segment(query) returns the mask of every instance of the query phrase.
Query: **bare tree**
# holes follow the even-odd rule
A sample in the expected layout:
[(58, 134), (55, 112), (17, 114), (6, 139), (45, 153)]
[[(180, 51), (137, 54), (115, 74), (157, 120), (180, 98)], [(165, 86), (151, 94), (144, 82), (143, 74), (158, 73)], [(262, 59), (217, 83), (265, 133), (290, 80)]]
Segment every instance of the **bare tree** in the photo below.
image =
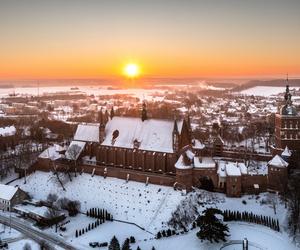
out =
[(24, 142), (18, 145), (16, 149), (15, 165), (16, 169), (18, 169), (24, 173), (24, 178), (25, 176), (24, 182), (26, 185), (26, 178), (28, 169), (37, 161), (38, 153), (33, 150), (33, 147), (31, 142), (25, 141)]
[[(71, 160), (72, 161), (74, 165), (74, 169), (78, 168), (77, 167), (77, 162), (78, 158), (80, 155), (82, 149), (79, 145), (75, 144), (74, 144), (72, 145), (68, 148), (68, 149), (66, 153), (67, 158)], [(71, 165), (70, 167), (69, 165), (69, 168), (67, 170), (68, 176), (69, 174), (70, 181), (72, 181), (70, 174)]]

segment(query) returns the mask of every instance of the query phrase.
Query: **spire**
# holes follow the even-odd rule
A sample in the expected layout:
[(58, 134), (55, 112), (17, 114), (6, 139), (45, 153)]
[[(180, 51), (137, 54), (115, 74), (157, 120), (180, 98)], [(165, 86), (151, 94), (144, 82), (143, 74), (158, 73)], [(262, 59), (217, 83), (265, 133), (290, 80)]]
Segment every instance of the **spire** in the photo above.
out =
[(286, 91), (284, 96), (286, 103), (286, 104), (290, 105), (291, 103), (291, 94), (289, 88), (289, 81), (288, 74), (287, 72), (286, 79)]
[(103, 116), (102, 107), (101, 107), (99, 112), (98, 113), (98, 120), (101, 126), (102, 123), (103, 125)]
[(110, 113), (110, 118), (113, 119), (114, 115), (114, 107), (112, 106)]
[(109, 119), (109, 116), (107, 108), (104, 115), (104, 123), (107, 123)]
[(173, 133), (176, 133), (174, 132), (178, 133), (178, 127), (176, 118), (175, 117), (173, 129)]
[(147, 114), (146, 104), (144, 100), (143, 102), (142, 107), (142, 112), (141, 117), (142, 121), (144, 121), (148, 119)]
[(174, 152), (177, 152), (179, 148), (179, 135), (177, 122), (176, 115), (174, 118), (174, 123), (172, 135), (172, 143)]
[(188, 110), (187, 117), (187, 123), (189, 132), (191, 132), (191, 123), (190, 114), (190, 110)]

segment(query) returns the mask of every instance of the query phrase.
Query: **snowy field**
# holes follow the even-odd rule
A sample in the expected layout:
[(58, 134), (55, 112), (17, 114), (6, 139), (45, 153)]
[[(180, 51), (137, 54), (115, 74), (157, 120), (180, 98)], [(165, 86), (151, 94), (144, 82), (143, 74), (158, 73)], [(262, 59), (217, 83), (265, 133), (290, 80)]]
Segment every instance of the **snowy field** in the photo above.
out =
[(50, 173), (37, 172), (27, 178), (27, 184), (23, 184), (23, 180), (19, 180), (12, 183), (12, 185), (19, 184), (24, 190), (29, 192), (35, 199), (45, 199), (49, 193), (55, 193), (60, 197), (64, 197), (81, 201), (81, 208), (83, 212), (92, 207), (98, 207), (106, 209), (111, 212), (114, 218), (135, 223), (147, 229), (147, 230), (156, 232), (161, 226), (161, 221), (166, 221), (170, 217), (171, 213), (183, 197), (180, 192), (174, 192), (172, 187), (169, 187), (150, 184), (147, 186), (143, 183), (129, 181), (128, 183), (124, 180), (113, 178), (105, 178), (98, 176), (91, 177), (91, 175), (85, 174), (80, 175), (65, 185), (66, 191), (64, 191), (56, 181), (56, 177)]
[[(190, 231), (186, 234), (156, 240), (150, 232), (155, 234), (161, 229), (166, 227), (166, 223), (177, 206), (183, 207), (184, 202), (188, 206), (193, 205), (193, 202), (204, 202), (201, 204), (195, 203), (199, 212), (208, 207), (216, 207), (223, 210), (227, 209), (252, 212), (256, 214), (270, 216), (279, 220), (282, 232), (278, 233), (264, 226), (239, 222), (228, 222), (231, 235), (228, 240), (242, 240), (245, 236), (250, 241), (255, 242), (265, 249), (272, 250), (297, 249), (285, 232), (287, 223), (287, 211), (277, 196), (265, 193), (258, 196), (254, 195), (248, 195), (241, 198), (228, 198), (224, 194), (214, 193), (198, 190), (185, 196), (169, 187), (154, 185), (145, 186), (145, 184), (131, 181), (127, 183), (123, 180), (112, 178), (106, 178), (84, 174), (75, 178), (70, 182), (66, 183), (66, 192), (61, 189), (51, 173), (37, 172), (27, 177), (27, 184), (23, 184), (23, 180), (15, 181), (12, 185), (19, 185), (36, 199), (45, 199), (49, 193), (56, 193), (60, 197), (80, 200), (82, 205), (82, 212), (91, 207), (98, 207), (108, 209), (116, 219), (136, 223), (150, 231), (146, 232), (133, 225), (115, 221), (107, 222), (77, 238), (75, 236), (76, 229), (86, 228), (93, 219), (81, 214), (74, 217), (69, 217), (70, 223), (66, 224), (67, 232), (58, 232), (66, 241), (81, 249), (92, 249), (88, 246), (88, 242), (108, 242), (115, 234), (121, 243), (128, 237), (134, 236), (137, 242), (131, 246), (133, 250), (140, 246), (142, 250), (149, 249), (153, 246), (158, 250), (174, 249), (179, 250), (183, 249), (192, 250), (200, 249), (207, 250), (219, 249), (224, 244), (210, 244), (200, 241), (196, 236), (197, 229)], [(54, 228), (45, 230), (54, 234)], [(200, 194), (203, 199), (194, 199)], [(225, 248), (228, 250), (241, 248)]]
[(273, 95), (277, 95), (277, 94), (285, 92), (285, 88), (284, 86), (280, 87), (264, 86), (257, 86), (255, 87), (254, 87), (241, 91), (240, 94), (245, 95), (263, 96), (267, 97)]

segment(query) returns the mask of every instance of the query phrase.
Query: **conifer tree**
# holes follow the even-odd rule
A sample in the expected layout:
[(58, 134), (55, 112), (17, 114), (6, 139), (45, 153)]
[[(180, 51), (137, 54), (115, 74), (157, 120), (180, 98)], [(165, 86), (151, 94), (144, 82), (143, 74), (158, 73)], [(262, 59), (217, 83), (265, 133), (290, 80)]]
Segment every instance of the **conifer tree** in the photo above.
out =
[(160, 231), (157, 233), (157, 234), (156, 238), (159, 239), (163, 236), (162, 235)]
[(140, 250), (142, 249), (138, 246), (136, 250)]
[(120, 245), (118, 240), (114, 235), (110, 242), (108, 249), (109, 250), (120, 250)]
[(129, 239), (127, 238), (124, 242), (121, 249), (124, 250), (131, 250), (130, 245)]
[(76, 230), (75, 236), (77, 239), (78, 235), (78, 231)]
[(221, 221), (215, 216), (218, 215), (222, 215), (222, 211), (218, 209), (214, 208), (207, 208), (207, 209), (203, 211), (202, 215), (199, 216), (197, 220), (197, 224), (200, 228), (200, 230), (197, 234), (197, 236), (201, 241), (205, 240), (209, 240), (211, 243), (216, 242), (218, 243), (220, 240), (225, 241), (226, 241), (226, 237), (230, 235), (228, 233), (229, 231), (228, 226)]

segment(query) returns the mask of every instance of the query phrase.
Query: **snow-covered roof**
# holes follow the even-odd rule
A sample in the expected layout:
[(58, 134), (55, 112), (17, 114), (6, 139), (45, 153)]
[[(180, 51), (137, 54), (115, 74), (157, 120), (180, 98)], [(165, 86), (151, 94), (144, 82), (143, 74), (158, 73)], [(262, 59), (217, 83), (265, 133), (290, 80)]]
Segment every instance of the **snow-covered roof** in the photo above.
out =
[(91, 142), (99, 142), (99, 124), (79, 124), (77, 128), (76, 132), (74, 136), (74, 140), (80, 141)]
[[(13, 208), (24, 213), (29, 214), (34, 214), (40, 217), (48, 219), (49, 217), (49, 211), (48, 207), (44, 206), (36, 206), (29, 204), (24, 205), (20, 204), (17, 205)], [(64, 215), (63, 214), (63, 213), (59, 212), (58, 216)]]
[(192, 164), (188, 164), (188, 165), (184, 162), (183, 157), (185, 156), (181, 155), (175, 164), (175, 168), (180, 169), (189, 169), (193, 168)]
[(238, 166), (242, 175), (246, 175), (248, 173), (246, 165), (242, 162), (237, 163)]
[[(174, 125), (174, 121), (170, 120), (156, 119), (148, 119), (143, 122), (140, 118), (120, 117), (113, 117), (107, 124), (105, 130), (106, 137), (102, 144), (103, 145), (120, 147), (129, 148), (134, 148), (134, 141), (139, 142), (139, 149), (144, 150), (164, 152), (169, 153), (173, 153), (172, 134)], [(181, 132), (183, 121), (177, 121), (178, 130), (180, 134)], [(113, 133), (118, 131), (118, 135), (113, 139)]]
[(288, 163), (282, 159), (279, 155), (275, 155), (268, 163), (268, 165), (274, 166), (277, 167), (281, 167), (283, 168), (288, 166)]
[(215, 161), (210, 157), (204, 157), (200, 159), (199, 157), (194, 157), (194, 164), (195, 168), (215, 168), (216, 164), (215, 166)]
[(0, 184), (0, 199), (6, 200), (8, 201), (12, 199), (16, 192), (17, 192), (18, 188), (13, 186), (8, 185)]
[(57, 151), (57, 147), (55, 147), (60, 145), (53, 145), (55, 146), (51, 146), (42, 152), (39, 156), (39, 158), (49, 159), (54, 160), (61, 158), (63, 156)]
[[(80, 141), (75, 141), (75, 140), (71, 142), (65, 154), (67, 159), (74, 160), (76, 159), (77, 160), (83, 150), (85, 146), (86, 142)], [(73, 151), (74, 149), (74, 153)]]
[(68, 148), (66, 146), (62, 146), (58, 144), (53, 145), (55, 146), (55, 149), (57, 152), (64, 151)]
[(191, 150), (187, 150), (185, 153), (187, 157), (191, 160), (193, 160), (195, 156), (195, 155)]
[(193, 142), (193, 148), (196, 149), (201, 149), (205, 148), (205, 145), (201, 143), (198, 139), (194, 139)]
[(15, 135), (16, 131), (16, 130), (15, 126), (11, 125), (13, 126), (1, 127), (0, 130), (0, 136), (4, 136), (3, 137)]
[(220, 164), (220, 163), (219, 161), (217, 173), (219, 176), (220, 177), (226, 177), (227, 175), (226, 176), (225, 165), (224, 164)]
[(286, 146), (284, 150), (281, 155), (281, 156), (290, 157), (292, 154), (288, 147)]
[(225, 168), (226, 172), (227, 175), (230, 176), (241, 176), (241, 172), (240, 169), (236, 163), (228, 162), (230, 163), (227, 163)]

